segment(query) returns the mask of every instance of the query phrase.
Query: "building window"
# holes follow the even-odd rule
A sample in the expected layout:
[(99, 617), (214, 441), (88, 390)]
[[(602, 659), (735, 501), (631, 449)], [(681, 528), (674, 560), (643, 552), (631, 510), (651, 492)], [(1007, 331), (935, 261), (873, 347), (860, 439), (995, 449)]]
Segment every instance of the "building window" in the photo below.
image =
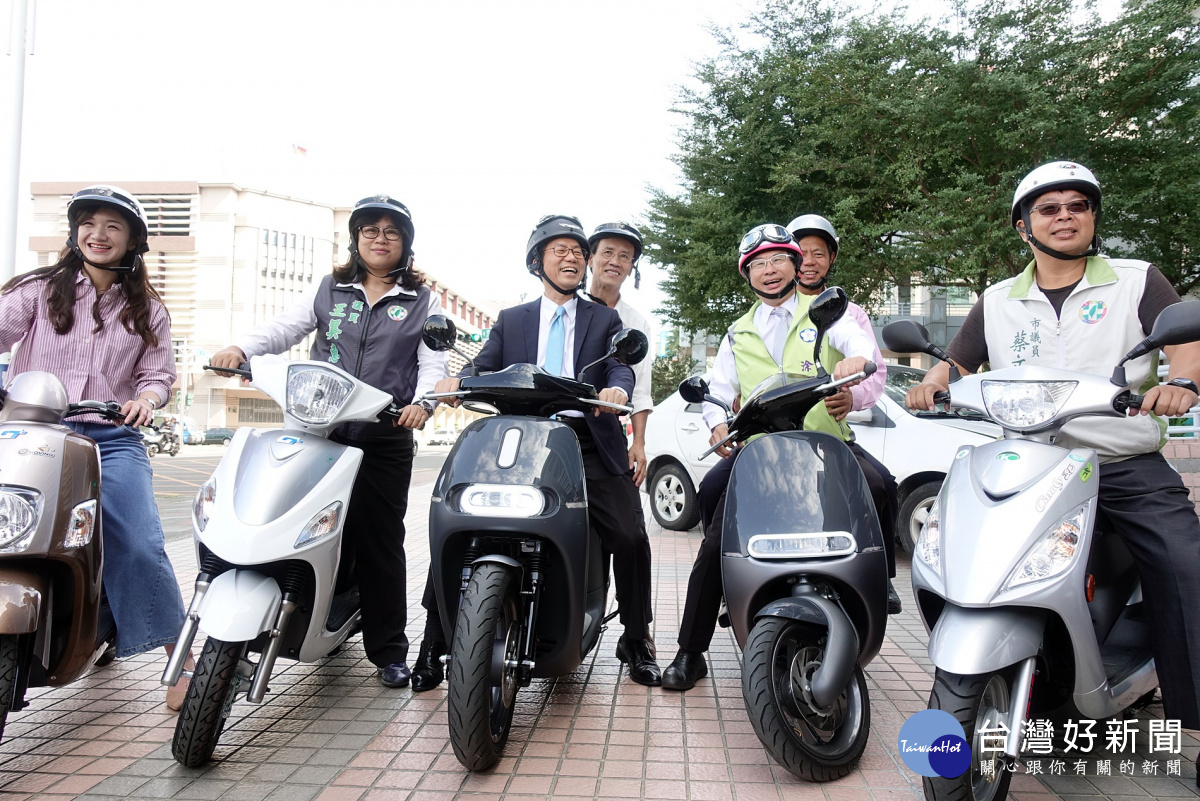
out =
[(243, 397), (239, 399), (238, 410), (239, 424), (258, 423), (277, 423), (282, 424), (284, 421), (283, 410), (271, 399), (250, 398)]

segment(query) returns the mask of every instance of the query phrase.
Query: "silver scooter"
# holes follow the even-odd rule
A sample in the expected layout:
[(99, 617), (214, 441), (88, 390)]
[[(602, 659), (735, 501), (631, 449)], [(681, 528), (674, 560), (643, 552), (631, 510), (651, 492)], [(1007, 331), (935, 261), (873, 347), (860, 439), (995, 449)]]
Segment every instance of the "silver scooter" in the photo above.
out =
[[(249, 370), (221, 369), (247, 378), (284, 409), (284, 429), (239, 429), (211, 478), (202, 485), (193, 504), (193, 525), (199, 568), (193, 599), (162, 682), (170, 686), (182, 675), (184, 662), (200, 626), (209, 636), (200, 655), (176, 727), (171, 749), (176, 760), (188, 767), (198, 767), (210, 759), (237, 694), (244, 689), (250, 703), (262, 703), (278, 656), (311, 663), (333, 652), (358, 628), (359, 610), (357, 587), (335, 592), (346, 511), (363, 455), (361, 449), (329, 441), (328, 436), (343, 423), (398, 417), (399, 411), (391, 395), (369, 386), (325, 361), (290, 361), (273, 355), (253, 356)], [(256, 666), (246, 658), (250, 651), (262, 653)]]
[[(961, 723), (972, 752), (971, 768), (958, 778), (925, 778), (926, 799), (1005, 799), (1023, 739), (1024, 722), (1060, 709), (1080, 713), (1084, 719), (1100, 720), (1119, 714), (1155, 690), (1158, 683), (1135, 563), (1118, 533), (1096, 531), (1099, 462), (1095, 450), (1054, 445), (1056, 435), (1068, 421), (1085, 416), (1119, 417), (1140, 406), (1141, 398), (1130, 392), (1123, 364), (1159, 348), (1200, 340), (1200, 301), (1173, 305), (1162, 311), (1150, 335), (1119, 362), (1111, 378), (1044, 367), (1013, 367), (959, 378), (952, 367), (950, 393), (937, 393), (936, 402), (983, 413), (1004, 429), (1004, 439), (979, 446), (961, 447), (918, 539), (912, 562), (912, 580), (919, 613), (929, 633), (928, 654), (937, 671), (928, 706), (952, 713)], [(948, 361), (920, 324), (907, 320), (890, 324), (881, 332), (886, 346), (897, 353), (923, 352)]]

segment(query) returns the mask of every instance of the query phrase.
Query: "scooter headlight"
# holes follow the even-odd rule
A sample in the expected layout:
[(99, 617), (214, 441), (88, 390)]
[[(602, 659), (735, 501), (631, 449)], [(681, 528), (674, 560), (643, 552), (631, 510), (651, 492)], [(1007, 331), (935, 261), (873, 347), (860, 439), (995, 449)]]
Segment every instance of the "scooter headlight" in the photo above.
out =
[(928, 516), (923, 526), (916, 545), (916, 554), (918, 558), (934, 571), (937, 575), (941, 575), (941, 562), (940, 495), (934, 502), (930, 509)]
[(294, 548), (299, 548), (338, 530), (342, 517), (343, 505), (341, 501), (335, 501), (323, 509), (312, 518), (295, 542)]
[(216, 485), (215, 476), (211, 476), (200, 488), (193, 502), (193, 512), (194, 524), (198, 532), (204, 532), (215, 504), (216, 492)]
[(760, 559), (788, 559), (845, 556), (855, 552), (855, 541), (849, 532), (817, 532), (811, 533), (773, 534), (752, 536), (747, 543), (747, 551), (749, 556)]
[(1077, 385), (1076, 381), (985, 381), (981, 385), (985, 408), (990, 416), (1006, 428), (1017, 430), (1034, 429), (1054, 419)]
[(36, 530), (42, 509), (42, 494), (31, 489), (8, 487), (0, 487), (0, 552), (18, 552), (24, 550), (29, 544)]
[(1063, 518), (1048, 531), (1027, 553), (1022, 561), (1014, 570), (1004, 585), (1006, 591), (1028, 584), (1053, 578), (1065, 572), (1071, 565), (1079, 549), (1079, 541), (1086, 518), (1088, 504), (1085, 503)]
[(64, 546), (71, 548), (83, 547), (90, 543), (93, 536), (97, 507), (97, 501), (93, 499), (74, 506), (69, 523), (68, 531), (64, 539)]
[(324, 425), (331, 421), (348, 398), (353, 388), (351, 381), (329, 369), (311, 365), (291, 365), (288, 369), (286, 408), (288, 414), (303, 422), (315, 425)]
[(460, 509), (465, 514), (480, 516), (505, 517), (531, 517), (541, 514), (545, 505), (545, 497), (535, 486), (518, 485), (471, 484), (466, 487), (460, 496)]

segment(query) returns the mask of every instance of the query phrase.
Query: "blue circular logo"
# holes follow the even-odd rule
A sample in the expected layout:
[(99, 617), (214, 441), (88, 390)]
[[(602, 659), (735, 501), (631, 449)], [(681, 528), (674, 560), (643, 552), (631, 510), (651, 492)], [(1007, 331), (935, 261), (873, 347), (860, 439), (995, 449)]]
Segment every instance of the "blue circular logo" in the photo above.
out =
[(912, 715), (901, 728), (898, 740), (898, 750), (906, 766), (915, 773), (927, 777), (956, 778), (969, 770), (972, 756), (970, 747), (965, 740), (965, 733), (960, 723), (950, 714), (942, 710), (923, 710)]
[(799, 338), (806, 343), (812, 344), (811, 343), (815, 342), (817, 333), (815, 328), (806, 328), (799, 331), (798, 334)]

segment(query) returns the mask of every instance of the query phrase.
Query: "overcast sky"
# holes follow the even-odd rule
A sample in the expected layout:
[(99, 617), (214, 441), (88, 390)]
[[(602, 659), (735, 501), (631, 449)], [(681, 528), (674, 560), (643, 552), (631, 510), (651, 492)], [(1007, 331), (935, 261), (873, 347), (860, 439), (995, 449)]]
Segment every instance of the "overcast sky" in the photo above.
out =
[[(27, 59), (22, 170), (21, 243), (27, 242), (30, 182), (54, 180), (98, 181), (171, 180), (226, 182), (342, 206), (383, 191), (404, 201), (414, 213), (417, 261), (463, 291), (508, 305), (541, 289), (524, 271), (524, 243), (537, 218), (552, 212), (576, 214), (589, 229), (606, 220), (641, 218), (650, 186), (673, 189), (679, 177), (671, 159), (683, 118), (671, 110), (698, 63), (718, 51), (708, 27), (737, 25), (756, 4), (751, 0), (619, 0), (560, 2), (469, 0), (459, 2), (216, 0), (37, 0), (35, 55)], [(623, 293), (636, 306), (649, 313), (662, 299), (654, 284), (664, 276), (651, 267), (640, 291)], [(25, 247), (18, 248), (18, 268), (30, 265)], [(918, 13), (935, 12), (937, 4), (913, 3)]]
[[(27, 233), (29, 183), (50, 180), (121, 181), (174, 179), (225, 182), (340, 205), (380, 192), (395, 195), (414, 211), (417, 260), (463, 290), (509, 304), (541, 289), (523, 269), (524, 243), (537, 218), (551, 212), (575, 213), (589, 229), (606, 220), (639, 218), (646, 208), (647, 186), (672, 187), (678, 179), (671, 158), (681, 117), (670, 110), (698, 60), (717, 51), (708, 24), (735, 25), (745, 11), (738, 0), (562, 2), (203, 2), (37, 0), (35, 55), (27, 59), (22, 173), (22, 243)], [(659, 303), (654, 275), (627, 298), (647, 312)]]

